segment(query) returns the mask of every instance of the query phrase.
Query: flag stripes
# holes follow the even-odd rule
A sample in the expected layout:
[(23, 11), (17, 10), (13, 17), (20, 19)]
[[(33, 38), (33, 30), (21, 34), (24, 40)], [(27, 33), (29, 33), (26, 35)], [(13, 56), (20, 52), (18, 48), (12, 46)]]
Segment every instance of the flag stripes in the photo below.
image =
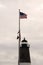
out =
[(22, 19), (27, 18), (27, 14), (26, 14), (22, 12), (20, 12), (20, 19)]

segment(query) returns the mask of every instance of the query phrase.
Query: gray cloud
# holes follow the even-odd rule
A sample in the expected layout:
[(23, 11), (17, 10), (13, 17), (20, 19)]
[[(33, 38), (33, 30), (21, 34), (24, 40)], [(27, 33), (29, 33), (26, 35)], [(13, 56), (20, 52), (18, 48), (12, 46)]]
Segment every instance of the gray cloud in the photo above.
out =
[(27, 14), (27, 20), (21, 20), (21, 26), (22, 38), (25, 36), (28, 41), (30, 42), (30, 46), (31, 60), (32, 61), (31, 65), (43, 65), (43, 0), (26, 0), (28, 1), (22, 0), (17, 1), (19, 0), (14, 1), (16, 0), (0, 0), (0, 65), (12, 65), (16, 64), (17, 65), (18, 63), (18, 46), (17, 42), (18, 42), (16, 39), (17, 34), (18, 30), (18, 26), (19, 16), (19, 10), (17, 9), (21, 8), (19, 9)]

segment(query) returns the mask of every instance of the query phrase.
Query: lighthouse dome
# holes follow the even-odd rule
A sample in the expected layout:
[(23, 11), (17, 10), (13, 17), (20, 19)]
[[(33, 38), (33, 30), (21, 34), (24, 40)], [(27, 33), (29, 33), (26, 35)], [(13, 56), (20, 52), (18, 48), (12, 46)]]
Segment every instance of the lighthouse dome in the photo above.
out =
[(23, 42), (27, 42), (27, 40), (25, 38), (21, 41)]
[(25, 38), (21, 41), (21, 45), (19, 46), (24, 47), (30, 47), (30, 45), (29, 45), (27, 40)]

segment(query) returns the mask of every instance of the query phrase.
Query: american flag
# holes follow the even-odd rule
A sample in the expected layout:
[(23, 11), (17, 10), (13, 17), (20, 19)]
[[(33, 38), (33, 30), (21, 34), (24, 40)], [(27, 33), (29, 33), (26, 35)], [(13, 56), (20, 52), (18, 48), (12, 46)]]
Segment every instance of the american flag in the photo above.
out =
[(27, 14), (26, 14), (22, 12), (20, 12), (20, 19), (22, 19), (27, 18)]

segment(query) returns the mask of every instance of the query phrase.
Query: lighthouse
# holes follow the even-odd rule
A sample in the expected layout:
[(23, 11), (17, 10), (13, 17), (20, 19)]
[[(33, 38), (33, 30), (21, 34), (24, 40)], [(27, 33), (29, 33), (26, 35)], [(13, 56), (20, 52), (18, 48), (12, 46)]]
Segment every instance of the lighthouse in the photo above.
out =
[(31, 65), (30, 54), (30, 50), (29, 52), (30, 45), (29, 45), (27, 40), (24, 38), (21, 42), (19, 50), (19, 65)]

